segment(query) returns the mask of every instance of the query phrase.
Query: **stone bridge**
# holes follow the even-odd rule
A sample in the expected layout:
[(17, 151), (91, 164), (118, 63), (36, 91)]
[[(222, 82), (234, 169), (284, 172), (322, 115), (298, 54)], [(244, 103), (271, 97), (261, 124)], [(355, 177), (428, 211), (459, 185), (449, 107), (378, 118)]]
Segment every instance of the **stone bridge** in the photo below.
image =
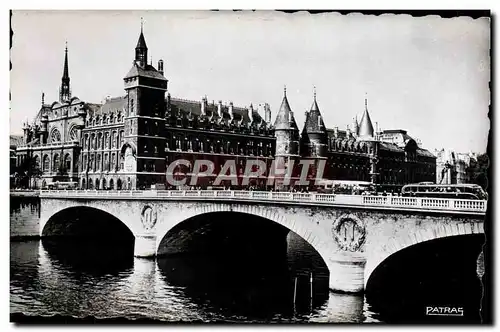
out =
[[(330, 272), (330, 290), (348, 292), (362, 292), (375, 268), (391, 255), (403, 249), (422, 242), (447, 237), (472, 234), (482, 234), (487, 202), (474, 200), (399, 197), (395, 196), (362, 196), (277, 192), (221, 191), (69, 191), (40, 191), (41, 204), (39, 232), (42, 237), (47, 224), (59, 213), (69, 208), (86, 207), (106, 212), (120, 220), (135, 236), (134, 254), (138, 257), (153, 257), (160, 253), (160, 242), (172, 228), (191, 218), (209, 213), (226, 212), (235, 212), (260, 217), (283, 226), (299, 235), (312, 246), (323, 259)], [(238, 217), (233, 221), (238, 224)]]

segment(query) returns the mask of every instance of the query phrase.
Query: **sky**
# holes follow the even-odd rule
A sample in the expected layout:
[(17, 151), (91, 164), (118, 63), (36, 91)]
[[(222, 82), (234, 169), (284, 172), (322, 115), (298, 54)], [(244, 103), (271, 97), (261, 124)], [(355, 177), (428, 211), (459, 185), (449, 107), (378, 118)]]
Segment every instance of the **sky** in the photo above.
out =
[(417, 18), (406, 15), (385, 15), (379, 16), (356, 14), (344, 15), (333, 13), (311, 15), (305, 12), (288, 14), (271, 11), (242, 12), (176, 11), (14, 11), (12, 16), (13, 42), (11, 53), (12, 69), (10, 75), (11, 90), (10, 123), (11, 133), (20, 134), (24, 119), (33, 119), (40, 108), (42, 91), (48, 104), (57, 99), (63, 68), (65, 41), (69, 50), (69, 71), (73, 95), (87, 102), (100, 102), (107, 96), (124, 96), (123, 78), (131, 67), (140, 30), (142, 16), (146, 42), (154, 66), (160, 58), (165, 61), (164, 70), (172, 97), (199, 100), (206, 95), (209, 101), (233, 102), (237, 107), (267, 102), (271, 106), (273, 122), (282, 100), (284, 88), (300, 129), (304, 126), (304, 112), (310, 109), (313, 101), (313, 87), (316, 87), (318, 105), (328, 128), (352, 126), (354, 116), (361, 120), (366, 96), (373, 125), (383, 129), (405, 129), (410, 136), (421, 140), (424, 148), (431, 150), (444, 148), (462, 152), (485, 152), (490, 124), (488, 117), (490, 68), (489, 52), (490, 40), (490, 24), (488, 19), (473, 19), (466, 17), (450, 19), (433, 16)]

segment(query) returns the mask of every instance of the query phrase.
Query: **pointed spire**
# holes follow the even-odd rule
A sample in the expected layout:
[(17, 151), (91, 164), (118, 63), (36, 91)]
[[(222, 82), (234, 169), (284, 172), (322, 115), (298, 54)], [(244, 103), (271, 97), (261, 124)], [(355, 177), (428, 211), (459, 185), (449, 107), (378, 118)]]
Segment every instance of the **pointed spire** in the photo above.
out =
[(318, 112), (319, 115), (319, 108), (317, 104), (316, 95), (316, 88), (314, 85), (313, 90), (313, 103), (311, 107), (311, 111)]
[(60, 90), (60, 102), (69, 101), (71, 97), (70, 84), (69, 70), (68, 61), (68, 51), (67, 42), (66, 40), (65, 47), (65, 55), (63, 73)]
[(286, 84), (284, 87), (284, 93), (282, 102), (279, 110), (277, 114), (274, 126), (278, 130), (287, 130), (294, 129), (298, 130), (296, 123), (287, 98), (286, 91)]
[(63, 79), (69, 79), (68, 59), (68, 51), (67, 40), (65, 43), (65, 57), (63, 73)]
[(359, 126), (358, 132), (358, 136), (362, 139), (372, 139), (374, 135), (374, 131), (371, 119), (368, 111), (367, 104), (367, 98), (365, 93), (365, 109), (361, 120)]
[(143, 33), (143, 20), (141, 16), (141, 30), (140, 34), (135, 50), (135, 60), (138, 65), (142, 67), (145, 67), (147, 63), (148, 48), (147, 47)]
[(310, 111), (307, 113), (304, 125), (304, 131), (307, 133), (321, 133), (326, 132), (326, 130), (319, 108), (317, 102), (317, 97), (316, 88), (314, 85), (313, 90), (313, 102)]

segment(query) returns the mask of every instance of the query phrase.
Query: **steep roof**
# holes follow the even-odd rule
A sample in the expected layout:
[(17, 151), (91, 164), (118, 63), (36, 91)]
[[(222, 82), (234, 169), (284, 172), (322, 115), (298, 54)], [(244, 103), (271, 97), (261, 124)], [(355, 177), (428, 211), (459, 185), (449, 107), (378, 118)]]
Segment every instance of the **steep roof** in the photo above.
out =
[(316, 93), (314, 93), (314, 98), (312, 106), (310, 111), (306, 113), (306, 119), (304, 125), (305, 132), (309, 134), (312, 133), (326, 133), (326, 128), (318, 106), (316, 99)]
[(124, 78), (125, 79), (134, 77), (138, 76), (152, 78), (167, 81), (167, 79), (151, 65), (147, 64), (146, 64), (144, 69), (140, 66), (135, 62), (134, 62), (132, 67)]
[(358, 132), (358, 136), (361, 138), (372, 138), (374, 135), (374, 131), (371, 119), (368, 110), (367, 105), (367, 101), (365, 98), (365, 109), (361, 120), (359, 126)]
[(144, 35), (143, 34), (142, 28), (141, 27), (141, 31), (136, 48), (138, 48), (147, 49), (147, 48)]
[(276, 120), (275, 121), (274, 126), (276, 130), (299, 130), (289, 104), (286, 93), (286, 89), (285, 88), (283, 99), (279, 110), (276, 116)]
[[(190, 113), (195, 116), (202, 116), (201, 107), (201, 101), (195, 101), (172, 97), (170, 102), (173, 109), (177, 110), (186, 115)], [(249, 109), (241, 107), (233, 106), (232, 112), (233, 114), (233, 121), (242, 121), (243, 124), (247, 124), (251, 121), (248, 115)], [(212, 118), (219, 119), (218, 107), (219, 107), (217, 103), (207, 103), (205, 107), (205, 112), (207, 117)], [(230, 122), (231, 118), (228, 105), (221, 105), (222, 119)], [(259, 123), (264, 122), (264, 120), (260, 114), (254, 110), (252, 113), (253, 123)]]

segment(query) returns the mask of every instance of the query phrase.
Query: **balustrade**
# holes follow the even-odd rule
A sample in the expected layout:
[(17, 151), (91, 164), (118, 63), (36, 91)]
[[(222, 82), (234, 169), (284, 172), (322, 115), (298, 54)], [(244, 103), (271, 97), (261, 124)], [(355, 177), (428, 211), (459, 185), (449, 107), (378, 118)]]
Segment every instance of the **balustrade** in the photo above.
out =
[(342, 195), (328, 194), (306, 193), (278, 192), (255, 191), (203, 190), (171, 190), (173, 191), (161, 190), (157, 191), (153, 190), (139, 191), (141, 190), (116, 190), (112, 191), (94, 190), (40, 190), (41, 197), (131, 197), (166, 197), (178, 198), (182, 197), (193, 198), (211, 198), (219, 200), (264, 200), (275, 201), (313, 203), (332, 205), (369, 206), (392, 208), (407, 208), (425, 210), (437, 210), (473, 212), (485, 212), (487, 207), (487, 201), (481, 200), (472, 200), (428, 198), (381, 196)]

